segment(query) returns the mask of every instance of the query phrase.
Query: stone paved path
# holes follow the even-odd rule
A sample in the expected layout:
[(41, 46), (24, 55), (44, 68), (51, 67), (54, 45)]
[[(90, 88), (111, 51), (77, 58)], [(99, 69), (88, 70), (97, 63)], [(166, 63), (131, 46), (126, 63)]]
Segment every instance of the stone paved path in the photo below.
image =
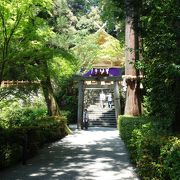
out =
[(129, 157), (122, 141), (119, 137), (118, 132), (115, 128), (89, 128), (89, 131), (75, 131), (73, 134), (66, 137), (62, 140), (52, 144), (42, 149), (37, 156), (29, 160), (28, 161), (26, 166), (20, 165), (15, 166), (4, 171), (0, 173), (0, 180), (24, 180), (28, 179), (47, 180), (102, 180), (138, 180), (133, 168), (129, 161)]

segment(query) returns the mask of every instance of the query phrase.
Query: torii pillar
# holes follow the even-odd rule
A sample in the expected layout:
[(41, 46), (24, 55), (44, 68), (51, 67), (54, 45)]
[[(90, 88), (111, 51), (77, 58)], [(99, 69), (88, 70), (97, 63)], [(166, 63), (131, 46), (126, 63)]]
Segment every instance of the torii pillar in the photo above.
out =
[(82, 80), (81, 79), (78, 83), (78, 116), (77, 125), (77, 129), (79, 129), (80, 131), (81, 128), (83, 116), (83, 112), (84, 98), (84, 81)]
[(120, 100), (119, 89), (119, 85), (118, 81), (114, 81), (114, 101), (115, 107), (116, 119), (117, 121), (118, 117), (121, 113)]

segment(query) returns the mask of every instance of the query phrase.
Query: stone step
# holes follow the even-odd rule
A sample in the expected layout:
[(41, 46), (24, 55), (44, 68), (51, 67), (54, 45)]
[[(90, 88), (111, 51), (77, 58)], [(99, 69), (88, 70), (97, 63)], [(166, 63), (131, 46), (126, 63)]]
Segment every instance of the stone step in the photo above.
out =
[(89, 117), (94, 117), (92, 116), (99, 117), (115, 117), (115, 114), (97, 114), (99, 113), (95, 114), (96, 113), (92, 114), (89, 114)]
[(94, 121), (95, 120), (108, 121), (116, 121), (116, 118), (105, 118), (93, 117), (94, 118), (90, 118), (88, 119)]
[(108, 119), (106, 120), (102, 119), (104, 120), (100, 119), (90, 119), (89, 121), (89, 125), (92, 126), (101, 125), (112, 126), (116, 126), (116, 119), (112, 119), (114, 120), (110, 119), (112, 120)]
[(115, 117), (115, 113), (104, 114), (100, 113), (89, 113), (89, 116), (93, 116), (106, 117)]
[(108, 109), (110, 108), (106, 109), (99, 109), (96, 108), (92, 109), (88, 109), (88, 112), (96, 112), (94, 111), (101, 112), (115, 112), (115, 109)]
[(95, 103), (97, 104), (92, 105), (88, 108), (89, 116), (89, 126), (104, 127), (116, 127), (116, 122), (115, 109), (113, 108), (110, 109), (107, 105), (107, 104), (106, 102), (106, 107), (102, 108), (101, 108), (99, 103)]
[(109, 126), (113, 125), (113, 126), (117, 124), (115, 122), (111, 122), (110, 124), (110, 122), (106, 122), (102, 121), (103, 122), (99, 121), (91, 121), (90, 120), (89, 125), (94, 126), (92, 125), (104, 124), (105, 126), (105, 124)]
[(87, 113), (92, 114), (101, 114), (105, 115), (108, 114), (106, 115), (111, 114), (115, 114), (115, 110), (114, 112), (104, 112), (96, 111), (92, 112), (92, 111)]
[(109, 124), (116, 124), (116, 121), (106, 121), (108, 122), (97, 120), (93, 120), (95, 121), (89, 121), (90, 124), (99, 124), (97, 123), (102, 124), (102, 123)]
[(90, 120), (101, 120), (104, 121), (102, 120), (107, 121), (109, 120), (110, 121), (115, 121), (117, 119), (115, 117), (111, 118), (107, 118), (95, 117), (89, 117)]
[(115, 114), (115, 111), (107, 111), (109, 112), (105, 111), (105, 112), (94, 110), (96, 111), (88, 111), (89, 114), (101, 114), (105, 115), (108, 114), (106, 115), (111, 114)]
[(103, 123), (97, 122), (92, 122), (94, 123), (90, 122), (89, 121), (89, 126), (92, 127), (94, 126), (99, 127), (116, 127), (116, 123), (109, 123), (101, 122)]
[(89, 114), (95, 114), (93, 113), (100, 114), (115, 114), (115, 111), (101, 111), (95, 110), (93, 111), (88, 111)]
[(92, 110), (97, 109), (103, 111), (104, 109), (104, 111), (116, 109), (113, 107), (112, 108), (106, 107), (102, 108), (98, 106), (91, 106), (87, 108), (89, 109), (87, 110)]
[(104, 111), (96, 110), (87, 111), (90, 113), (97, 113), (95, 112), (100, 113), (105, 113), (106, 114), (111, 113), (115, 113), (115, 111), (114, 110), (110, 111)]
[(111, 119), (109, 120), (113, 119), (117, 119), (116, 118), (115, 116), (98, 116), (92, 115), (94, 116), (89, 116), (89, 119)]
[(89, 114), (89, 117), (94, 117), (92, 116), (99, 117), (111, 117), (109, 118), (114, 117), (115, 117), (115, 114), (104, 114), (106, 115), (100, 114)]
[(111, 114), (115, 114), (115, 112), (100, 112), (96, 111), (98, 112), (89, 112), (89, 114), (99, 114), (106, 115)]
[(89, 121), (95, 121), (108, 122), (115, 122), (116, 124), (116, 118), (89, 118)]
[(96, 121), (96, 120), (105, 121), (111, 121), (109, 122), (115, 121), (116, 123), (116, 119), (114, 118), (89, 118), (89, 120)]

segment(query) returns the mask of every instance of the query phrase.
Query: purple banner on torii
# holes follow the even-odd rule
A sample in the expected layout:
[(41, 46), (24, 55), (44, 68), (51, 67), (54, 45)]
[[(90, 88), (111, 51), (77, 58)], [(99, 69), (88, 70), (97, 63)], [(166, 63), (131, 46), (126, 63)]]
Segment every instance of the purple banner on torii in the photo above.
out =
[(123, 69), (121, 68), (94, 68), (92, 69), (83, 75), (83, 77), (96, 76), (122, 76), (122, 73)]

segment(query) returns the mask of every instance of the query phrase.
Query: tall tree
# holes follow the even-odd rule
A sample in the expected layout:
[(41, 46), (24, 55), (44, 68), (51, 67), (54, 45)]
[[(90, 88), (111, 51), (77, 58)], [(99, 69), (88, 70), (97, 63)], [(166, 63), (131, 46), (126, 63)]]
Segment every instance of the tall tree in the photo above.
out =
[(125, 114), (132, 115), (140, 115), (141, 113), (140, 98), (139, 78), (138, 80), (139, 72), (135, 67), (136, 62), (139, 60), (139, 27), (138, 29), (139, 23), (139, 8), (140, 2), (132, 0), (127, 0), (123, 1), (119, 0), (101, 0), (101, 2), (103, 10), (102, 15), (103, 13), (103, 19), (107, 19), (108, 28), (112, 30), (109, 31), (115, 30), (120, 32), (118, 37), (121, 41), (124, 37), (124, 23), (125, 25), (125, 76), (127, 84), (127, 90), (125, 108)]
[[(10, 65), (10, 64), (19, 65), (20, 62), (24, 61), (25, 64), (26, 62), (24, 59), (19, 56), (21, 52), (23, 52), (26, 48), (27, 44), (29, 41), (28, 40), (24, 38), (24, 30), (28, 25), (30, 19), (34, 19), (40, 10), (44, 9), (48, 10), (51, 6), (51, 0), (36, 1), (28, 0), (27, 1), (21, 0), (23, 1), (17, 0), (13, 1), (3, 0), (0, 4), (0, 40), (1, 38), (0, 45), (0, 84), (6, 74), (7, 67), (8, 69)], [(32, 36), (33, 34), (30, 33), (31, 28), (29, 28), (28, 34)], [(43, 23), (42, 20), (41, 23)]]
[(139, 50), (138, 52), (139, 47), (138, 22), (138, 13), (137, 15), (138, 10), (137, 1), (131, 0), (126, 0), (125, 3), (126, 18), (125, 19), (125, 49), (126, 47), (125, 54), (125, 59), (126, 57), (125, 64), (125, 75), (127, 86), (126, 98), (125, 109), (125, 114), (129, 115), (133, 115), (136, 116), (141, 114), (140, 98), (140, 94), (139, 89), (140, 91), (140, 85), (138, 79), (139, 73), (137, 69), (135, 68), (135, 64), (139, 58)]
[[(53, 37), (54, 34), (47, 22), (47, 17), (51, 16), (47, 13), (52, 9), (52, 1), (50, 0), (34, 1), (30, 0), (26, 1), (22, 1), (16, 0), (11, 2), (4, 0), (0, 5), (0, 23), (1, 21), (0, 32), (1, 32), (0, 36), (2, 40), (0, 43), (0, 49), (1, 53), (0, 62), (0, 84), (4, 78), (13, 78), (10, 80), (19, 79), (30, 79), (28, 80), (40, 79), (46, 102), (49, 116), (59, 115), (59, 109), (54, 96), (49, 70), (48, 61), (53, 59), (53, 49), (48, 43), (49, 39)], [(17, 73), (12, 75), (11, 71), (15, 72)]]

